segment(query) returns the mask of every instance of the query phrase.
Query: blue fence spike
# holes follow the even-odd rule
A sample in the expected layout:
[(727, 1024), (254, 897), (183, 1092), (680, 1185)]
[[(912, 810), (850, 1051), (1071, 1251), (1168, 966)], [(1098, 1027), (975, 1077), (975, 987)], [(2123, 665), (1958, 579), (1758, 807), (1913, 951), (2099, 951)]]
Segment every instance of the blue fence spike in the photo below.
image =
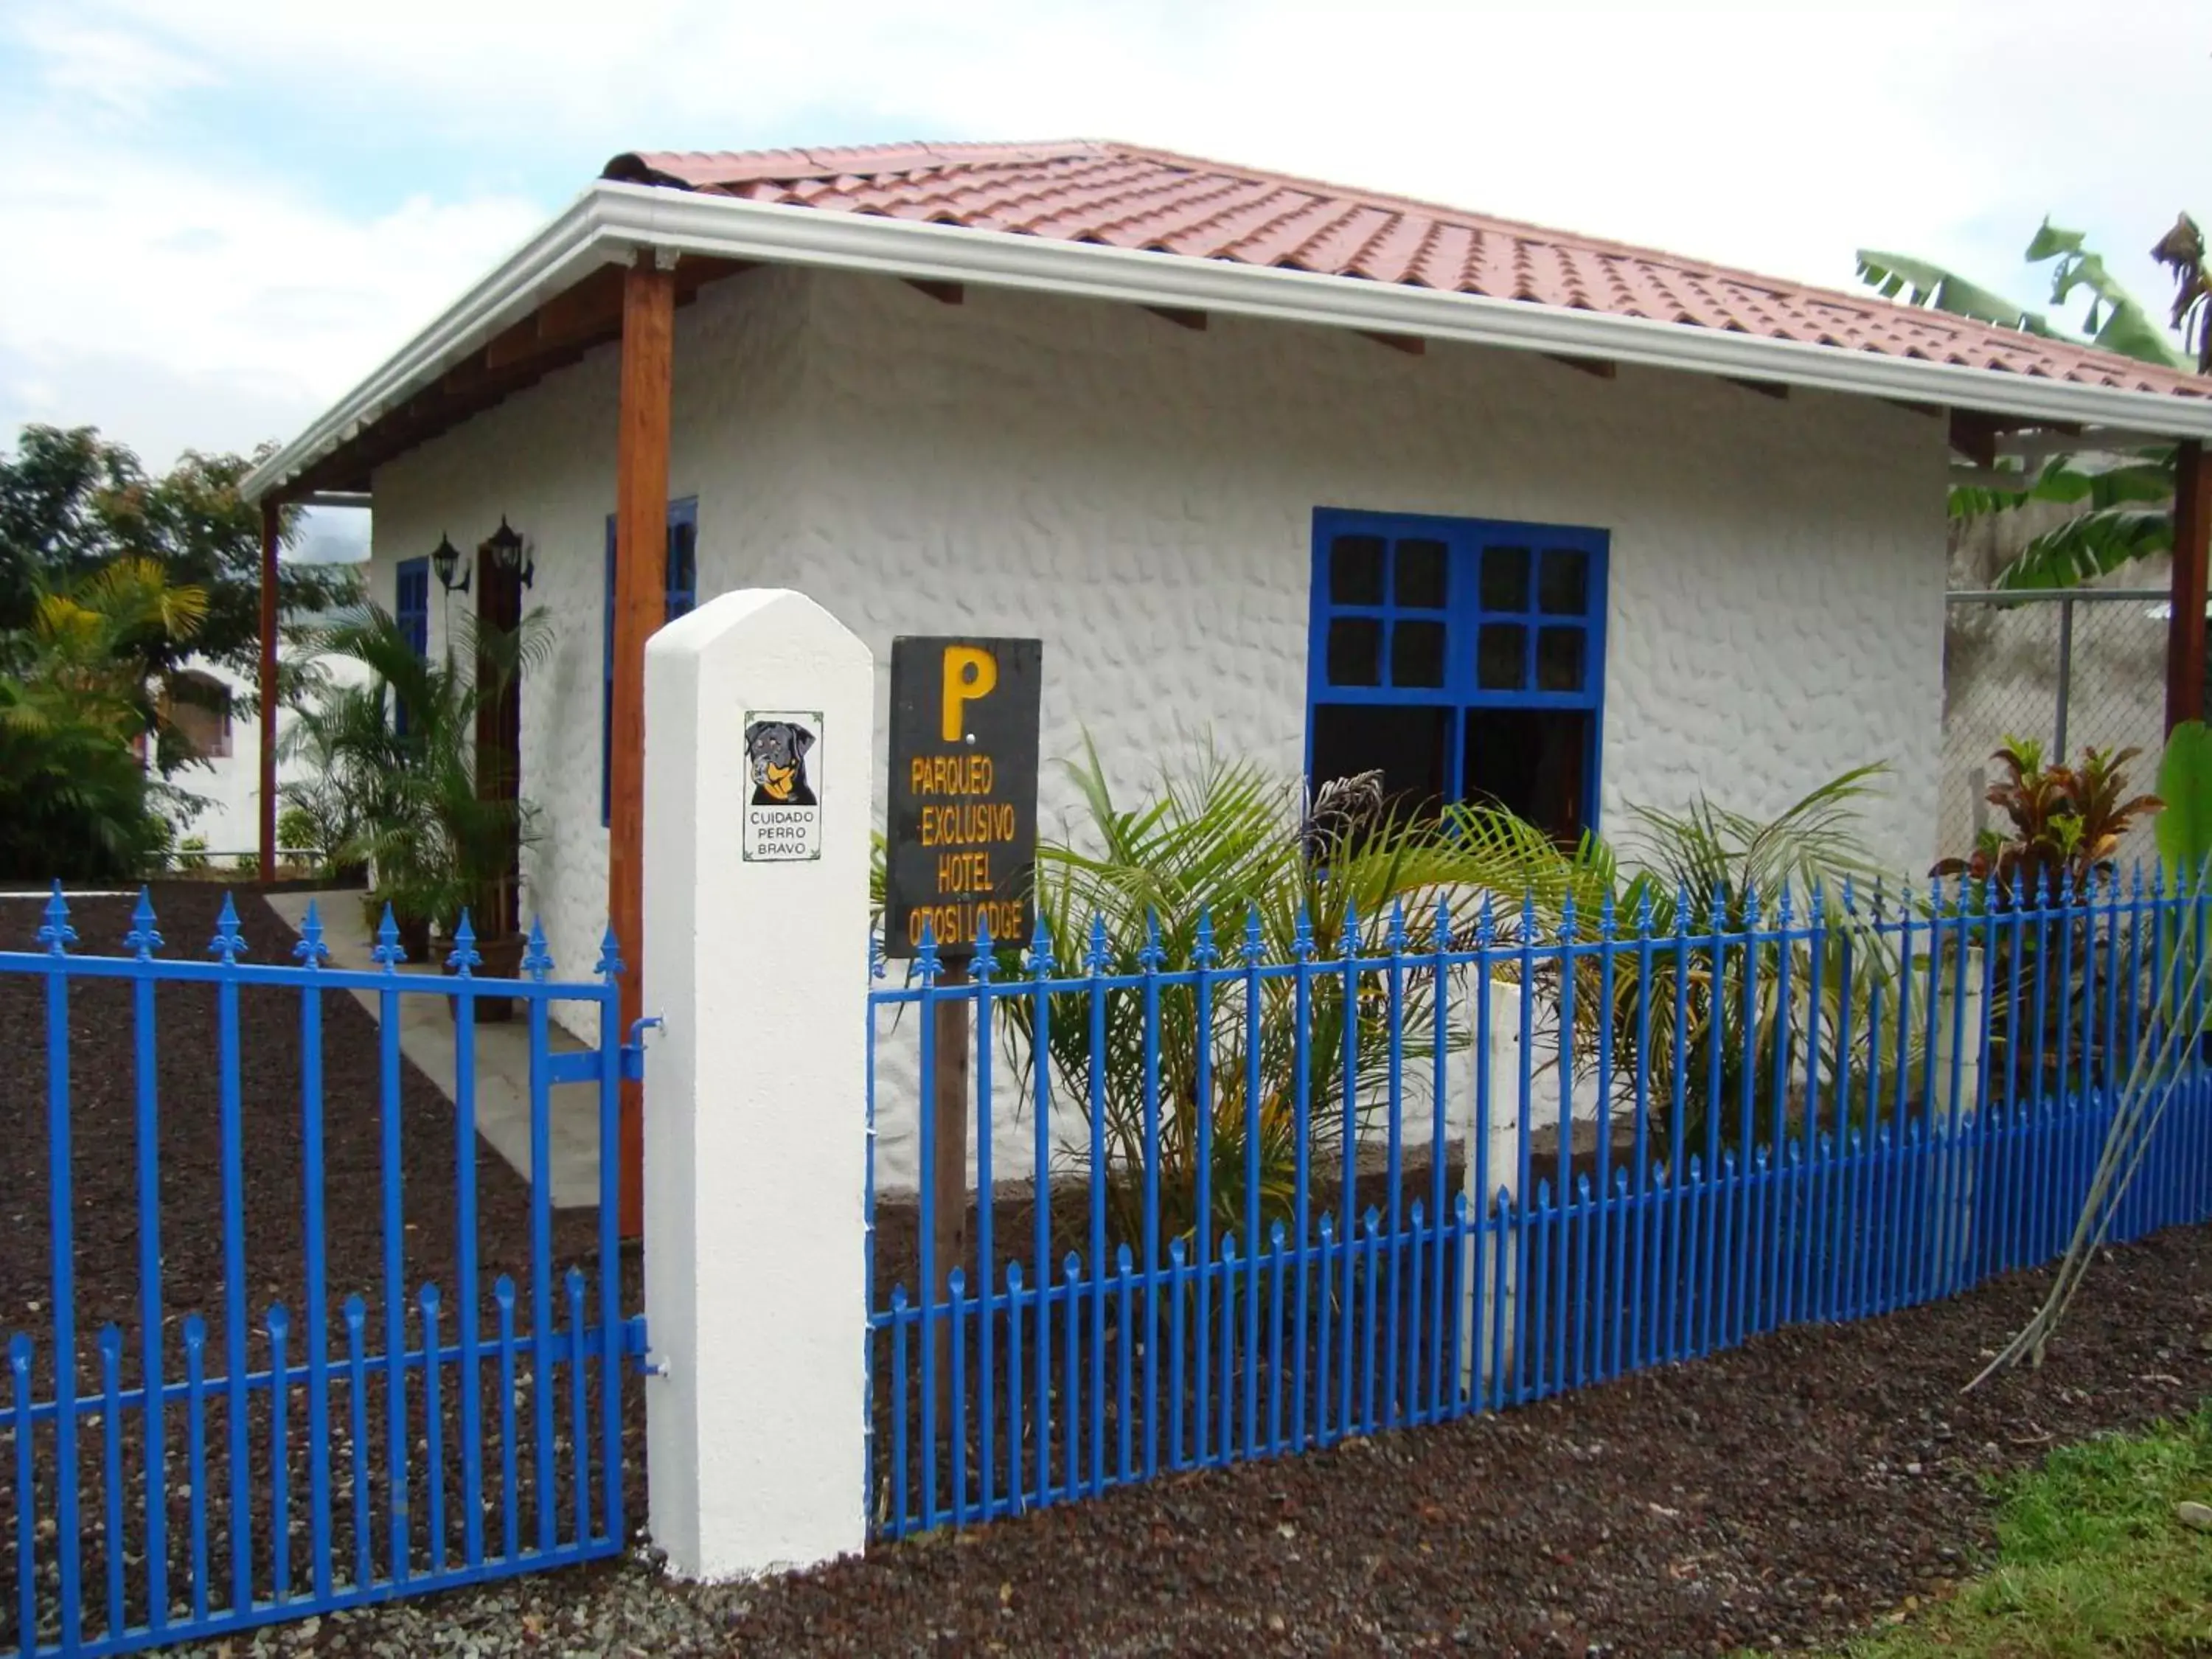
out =
[(1102, 913), (1094, 911), (1085, 956), (1085, 969), (1094, 975), (1105, 974), (1112, 963), (1107, 927)]
[(1927, 905), (1930, 914), (1940, 914), (1942, 908), (1942, 878), (1941, 872), (1931, 872), (1929, 879)]
[(218, 918), (216, 934), (209, 947), (209, 953), (218, 957), (225, 965), (234, 963), (239, 956), (245, 953), (246, 946), (240, 933), (240, 922), (231, 894), (226, 890)]
[(68, 920), (69, 908), (64, 897), (60, 880), (52, 882), (51, 896), (44, 909), (45, 922), (36, 934), (37, 941), (46, 948), (50, 954), (58, 956), (66, 954), (67, 947), (77, 941), (77, 933)]
[(1524, 891), (1520, 922), (1520, 939), (1524, 941), (1533, 941), (1536, 935), (1537, 922), (1534, 895), (1532, 890)]
[(1707, 894), (1707, 905), (1711, 932), (1716, 935), (1724, 933), (1727, 926), (1727, 896), (1720, 883), (1715, 882)]
[(996, 970), (997, 942), (991, 933), (987, 918), (982, 915), (979, 906), (978, 924), (971, 966), (974, 977), (981, 983), (988, 984)]
[(1246, 925), (1242, 945), (1242, 957), (1247, 964), (1257, 963), (1263, 960), (1265, 954), (1262, 930), (1259, 910), (1256, 904), (1248, 907)]
[(329, 960), (330, 953), (323, 939), (324, 929), (316, 901), (311, 898), (301, 922), (301, 937), (292, 951), (293, 957), (310, 968), (318, 968)]
[(1390, 906), (1385, 939), (1387, 949), (1394, 956), (1405, 954), (1409, 942), (1403, 915), (1402, 904), (1395, 898)]
[(1478, 948), (1486, 950), (1493, 944), (1496, 937), (1496, 920), (1492, 895), (1486, 890), (1479, 901), (1475, 927), (1475, 937)]
[(603, 933), (600, 951), (593, 970), (595, 975), (610, 981), (617, 978), (624, 971), (625, 964), (615, 929), (611, 922)]
[(1040, 905), (1036, 915), (1031, 938), (1024, 962), (1025, 969), (1032, 977), (1041, 980), (1050, 978), (1056, 968), (1049, 928), (1043, 910)]
[(141, 960), (149, 959), (154, 951), (162, 947), (164, 941), (156, 927), (156, 918), (149, 888), (142, 886), (138, 902), (132, 913), (132, 927), (125, 939), (125, 946)]
[(392, 906), (386, 902), (376, 934), (376, 943), (371, 952), (372, 957), (389, 973), (408, 958), (400, 945), (398, 927)]
[(1563, 943), (1571, 944), (1577, 939), (1578, 921), (1577, 910), (1573, 894), (1570, 891), (1565, 896), (1561, 908), (1559, 936)]
[(525, 953), (520, 964), (524, 973), (533, 981), (542, 982), (547, 978), (554, 965), (540, 918), (533, 915), (526, 939)]
[(1213, 967), (1219, 960), (1210, 908), (1201, 907), (1196, 921), (1192, 959), (1194, 967), (1203, 969)]
[(1847, 872), (1843, 878), (1841, 896), (1841, 908), (1847, 915), (1856, 915), (1856, 897), (1852, 877)]
[(1157, 909), (1148, 906), (1146, 912), (1145, 941), (1139, 951), (1138, 958), (1140, 969), (1147, 973), (1157, 973), (1164, 963), (1165, 953), (1162, 945)]
[(1762, 913), (1761, 901), (1756, 883), (1747, 875), (1742, 884), (1742, 904), (1745, 932), (1755, 931), (1759, 926)]
[(1358, 954), (1359, 924), (1356, 899), (1348, 895), (1344, 908), (1343, 924), (1340, 955), (1348, 959)]
[(1306, 904), (1302, 902), (1298, 908), (1294, 926), (1292, 952), (1294, 958), (1300, 961), (1311, 960), (1316, 952), (1316, 938), (1310, 913)]
[(1616, 917), (1613, 894), (1609, 887), (1601, 893), (1600, 923), (1600, 939), (1608, 940), (1614, 939), (1616, 933)]
[(468, 977), (474, 968), (481, 964), (482, 957), (475, 949), (475, 935), (469, 909), (465, 906), (461, 911), (453, 937), (454, 948), (447, 959), (447, 966), (454, 969), (460, 977)]
[(1443, 952), (1453, 949), (1457, 942), (1455, 938), (1449, 902), (1440, 896), (1433, 905), (1431, 924), (1431, 945), (1433, 951)]
[(1654, 917), (1654, 904), (1651, 883), (1647, 880), (1638, 882), (1638, 899), (1635, 924), (1639, 937), (1648, 937), (1651, 933)]
[(1790, 929), (1793, 919), (1791, 888), (1785, 883), (1779, 896), (1776, 911), (1778, 929), (1785, 933)]
[(935, 931), (930, 919), (925, 915), (916, 946), (915, 972), (924, 988), (933, 984), (940, 970), (941, 962)]

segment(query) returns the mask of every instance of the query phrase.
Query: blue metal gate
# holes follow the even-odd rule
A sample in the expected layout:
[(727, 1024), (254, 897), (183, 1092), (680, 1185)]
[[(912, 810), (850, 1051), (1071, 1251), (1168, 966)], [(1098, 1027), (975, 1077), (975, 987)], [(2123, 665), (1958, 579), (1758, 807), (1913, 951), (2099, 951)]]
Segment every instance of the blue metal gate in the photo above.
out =
[[(238, 915), (226, 896), (204, 960), (164, 955), (152, 903), (141, 894), (118, 957), (74, 953), (78, 933), (57, 885), (31, 951), (0, 951), (0, 1064), (23, 1104), (5, 1131), (44, 1143), (15, 1166), (46, 1171), (45, 1217), (12, 1191), (0, 1304), (11, 1325), (1, 1419), (0, 1655), (110, 1654), (617, 1553), (625, 1547), (623, 1370), (643, 1349), (642, 1319), (627, 1319), (616, 1218), (618, 1085), (635, 1052), (622, 1045), (611, 934), (592, 981), (556, 981), (541, 929), (533, 927), (519, 979), (485, 979), (465, 917), (443, 975), (409, 974), (387, 911), (368, 972), (333, 969), (312, 907), (289, 963), (250, 963)], [(530, 1151), (527, 1188), (495, 1158), (478, 1161), (477, 1012), (497, 998), (527, 1027)], [(552, 1213), (552, 1089), (595, 1085), (599, 1179), (595, 1211)], [(400, 1059), (404, 1011), (425, 997), (453, 1007), (455, 1084), (450, 1107)], [(560, 1001), (596, 1005), (597, 1048), (556, 1053), (549, 1012)], [(341, 993), (366, 993), (377, 1007), (373, 1033), (363, 1016)]]

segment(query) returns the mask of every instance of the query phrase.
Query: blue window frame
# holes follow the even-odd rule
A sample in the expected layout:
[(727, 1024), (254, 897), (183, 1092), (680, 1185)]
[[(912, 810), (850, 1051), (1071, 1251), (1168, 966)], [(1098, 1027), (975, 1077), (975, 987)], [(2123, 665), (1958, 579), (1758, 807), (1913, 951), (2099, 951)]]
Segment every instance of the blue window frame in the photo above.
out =
[[(669, 503), (665, 569), (664, 623), (690, 612), (697, 604), (696, 541), (697, 498), (685, 497)], [(602, 826), (607, 825), (611, 817), (611, 724), (614, 679), (613, 623), (617, 561), (616, 518), (611, 514), (605, 522), (605, 593), (603, 612), (602, 798)]]
[[(398, 631), (418, 658), (427, 657), (428, 634), (430, 567), (427, 556), (399, 561), (396, 566), (393, 615)], [(403, 737), (408, 730), (407, 710), (395, 702), (393, 716), (395, 732)]]
[(1565, 840), (1595, 826), (1601, 744), (1608, 535), (1592, 528), (1319, 509), (1314, 520), (1308, 683), (1307, 773), (1316, 784), (1374, 769), (1383, 771), (1385, 789), (1398, 802), (1430, 810), (1444, 802), (1500, 803)]

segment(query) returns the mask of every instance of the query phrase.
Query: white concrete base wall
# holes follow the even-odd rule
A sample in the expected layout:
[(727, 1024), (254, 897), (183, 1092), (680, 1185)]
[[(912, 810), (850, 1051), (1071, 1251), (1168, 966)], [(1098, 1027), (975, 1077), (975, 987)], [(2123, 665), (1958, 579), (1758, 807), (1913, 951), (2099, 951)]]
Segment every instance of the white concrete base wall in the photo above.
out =
[[(878, 730), (887, 710), (889, 641), (898, 633), (1036, 634), (1045, 640), (1043, 822), (1070, 830), (1077, 800), (1051, 762), (1076, 755), (1087, 729), (1131, 799), (1204, 738), (1293, 775), (1303, 762), (1311, 514), (1322, 506), (1596, 526), (1611, 534), (1600, 829), (1622, 836), (1632, 801), (1679, 808), (1701, 788), (1733, 808), (1768, 815), (1846, 768), (1880, 759), (1895, 769), (1867, 830), (1886, 862), (1917, 872), (1934, 856), (1940, 740), (1946, 442), (1941, 422), (1882, 402), (1798, 392), (1781, 401), (1721, 381), (1631, 368), (1607, 381), (1531, 355), (1442, 345), (1415, 359), (1354, 336), (1218, 318), (1197, 334), (1136, 309), (975, 288), (951, 307), (890, 278), (774, 270), (715, 283), (678, 319), (672, 495), (697, 495), (702, 595), (753, 583), (798, 587), (854, 629), (877, 656)], [(563, 636), (557, 661), (525, 692), (524, 791), (546, 807), (545, 837), (526, 866), (563, 967), (589, 959), (605, 911), (599, 756), (604, 518), (613, 507), (613, 353), (605, 350), (379, 473), (376, 594), (389, 604), (391, 555), (487, 532), (502, 510), (538, 539), (537, 602), (554, 608)], [(912, 1080), (890, 1044), (879, 1059), (878, 1182), (889, 1189), (913, 1181)], [(997, 1117), (1000, 1173), (1024, 1172), (1033, 1129), (1010, 1110)]]

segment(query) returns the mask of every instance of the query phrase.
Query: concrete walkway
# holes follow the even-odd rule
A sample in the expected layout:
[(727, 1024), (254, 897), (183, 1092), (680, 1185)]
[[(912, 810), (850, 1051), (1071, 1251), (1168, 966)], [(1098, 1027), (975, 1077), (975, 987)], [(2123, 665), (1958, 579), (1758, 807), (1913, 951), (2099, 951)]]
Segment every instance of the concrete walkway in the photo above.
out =
[[(476, 1119), (479, 1133), (527, 1184), (531, 1165), (528, 1024), (521, 1018), (507, 1023), (478, 1023), (476, 1041)], [(598, 1092), (596, 1084), (560, 1085), (550, 1091), (551, 1202), (556, 1208), (588, 1206), (599, 1198)], [(296, 932), (312, 900), (316, 903), (332, 967), (377, 972), (358, 889), (321, 892), (280, 892), (263, 896), (274, 912)], [(401, 998), (400, 1051), (453, 1102), (456, 1095), (455, 1026), (447, 999), (411, 993)], [(554, 1052), (580, 1051), (587, 1047), (556, 1025), (550, 1031)], [(436, 963), (406, 963), (398, 970), (404, 975), (439, 975)], [(380, 1001), (373, 993), (356, 992), (355, 998), (374, 1020)]]

